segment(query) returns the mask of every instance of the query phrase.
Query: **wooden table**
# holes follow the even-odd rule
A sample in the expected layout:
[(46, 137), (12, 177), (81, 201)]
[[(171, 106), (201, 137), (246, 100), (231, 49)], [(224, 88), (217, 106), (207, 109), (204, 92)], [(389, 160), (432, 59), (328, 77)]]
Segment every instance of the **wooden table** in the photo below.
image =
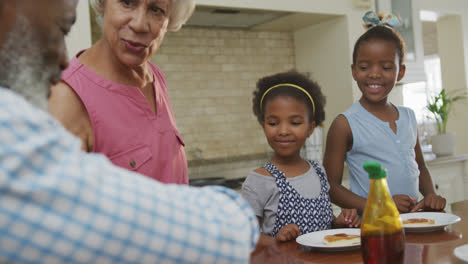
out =
[[(463, 263), (457, 259), (453, 253), (454, 249), (459, 246), (468, 243), (468, 200), (451, 204), (451, 213), (461, 217), (461, 221), (455, 224), (448, 226), (445, 231), (441, 231), (428, 233), (406, 233), (406, 239), (404, 263), (413, 264), (426, 263), (430, 264), (455, 263)], [(326, 253), (315, 251), (306, 250), (299, 244), (294, 241), (284, 243), (276, 242), (273, 238), (263, 235), (262, 236), (255, 250), (251, 255), (251, 264), (262, 264), (266, 263), (270, 264), (307, 263), (362, 263), (361, 250), (356, 250), (348, 252)]]

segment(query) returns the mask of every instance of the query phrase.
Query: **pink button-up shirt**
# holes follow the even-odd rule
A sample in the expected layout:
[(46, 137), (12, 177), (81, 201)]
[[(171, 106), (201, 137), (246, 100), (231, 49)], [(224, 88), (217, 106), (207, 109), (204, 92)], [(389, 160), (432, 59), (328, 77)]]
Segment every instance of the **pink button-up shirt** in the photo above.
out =
[(148, 64), (153, 72), (155, 80), (154, 84), (157, 114), (153, 112), (148, 101), (137, 87), (128, 86), (106, 80), (82, 64), (78, 58), (81, 52), (71, 60), (68, 68), (62, 74), (63, 79), (78, 95), (86, 108), (92, 125), (94, 136), (94, 147), (93, 152), (103, 153), (115, 164), (121, 167), (138, 172), (152, 178), (165, 183), (171, 183), (188, 184), (188, 171), (183, 141), (176, 126), (167, 91), (166, 81), (163, 72), (156, 66), (148, 61)]

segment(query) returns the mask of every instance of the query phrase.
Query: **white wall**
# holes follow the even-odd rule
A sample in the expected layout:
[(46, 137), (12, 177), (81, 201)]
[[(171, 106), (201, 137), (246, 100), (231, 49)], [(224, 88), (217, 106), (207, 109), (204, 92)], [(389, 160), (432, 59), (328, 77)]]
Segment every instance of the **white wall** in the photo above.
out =
[(91, 34), (90, 17), (88, 0), (82, 0), (78, 1), (77, 12), (77, 19), (72, 29), (66, 38), (66, 42), (68, 53), (69, 58), (73, 57), (77, 52), (83, 49), (89, 48), (91, 45)]
[(230, 7), (257, 9), (263, 9), (289, 12), (310, 12), (315, 13), (338, 14), (343, 14), (347, 13), (354, 8), (352, 0), (290, 0), (286, 1), (270, 0), (197, 0), (197, 5), (211, 6)]
[(350, 70), (350, 58), (349, 41), (347, 35), (347, 24), (346, 17), (341, 16), (336, 19), (331, 20), (299, 30), (294, 33), (295, 39), (296, 66), (299, 71), (310, 73), (310, 77), (318, 82), (321, 87), (323, 92), (327, 99), (327, 102), (325, 107), (326, 119), (324, 123), (325, 131), (324, 136), (326, 136), (327, 130), (330, 124), (337, 115), (347, 109), (354, 101), (353, 93), (352, 89), (353, 83)]
[[(464, 0), (447, 0), (443, 1), (435, 0), (425, 0), (420, 2), (420, 6), (422, 10), (428, 10), (438, 13), (440, 17), (437, 22), (439, 54), (441, 59), (442, 79), (442, 87), (449, 91), (460, 89), (464, 89), (468, 92), (468, 79), (467, 81), (468, 72), (468, 1)], [(468, 139), (465, 134), (468, 129), (467, 116), (468, 104), (457, 104), (452, 114), (449, 119), (447, 130), (451, 132), (455, 132), (457, 136), (457, 154), (468, 153)]]
[[(461, 17), (458, 15), (449, 15), (438, 20), (437, 25), (439, 53), (441, 59), (442, 81), (442, 87), (446, 89), (449, 92), (453, 92), (461, 89), (467, 91), (466, 68), (465, 58), (466, 54), (466, 49), (464, 49), (464, 43), (463, 39)], [(468, 153), (468, 140), (465, 135), (466, 135), (467, 124), (466, 119), (467, 117), (468, 105), (458, 103), (452, 110), (447, 126), (447, 130), (456, 133), (457, 137), (457, 144), (456, 149), (458, 154)]]

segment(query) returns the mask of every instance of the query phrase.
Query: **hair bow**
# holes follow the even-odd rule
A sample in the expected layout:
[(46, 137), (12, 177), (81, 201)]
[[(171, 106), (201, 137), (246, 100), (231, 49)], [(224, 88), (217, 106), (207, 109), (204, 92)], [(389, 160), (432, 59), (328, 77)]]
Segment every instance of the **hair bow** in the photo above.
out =
[(366, 12), (362, 19), (367, 26), (384, 25), (390, 26), (390, 27), (394, 28), (398, 26), (399, 26), (400, 22), (398, 18), (394, 15), (393, 14), (389, 14), (381, 18), (373, 11), (369, 11), (367, 12)]

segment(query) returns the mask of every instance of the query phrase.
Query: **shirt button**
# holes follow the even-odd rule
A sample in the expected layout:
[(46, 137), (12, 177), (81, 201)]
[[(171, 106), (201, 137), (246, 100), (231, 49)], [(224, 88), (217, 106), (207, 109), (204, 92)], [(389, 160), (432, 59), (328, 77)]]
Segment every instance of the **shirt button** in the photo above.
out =
[(136, 163), (133, 159), (131, 160), (130, 161), (130, 165), (133, 169), (134, 167), (135, 169)]
[(400, 140), (396, 140), (396, 143), (400, 143)]

